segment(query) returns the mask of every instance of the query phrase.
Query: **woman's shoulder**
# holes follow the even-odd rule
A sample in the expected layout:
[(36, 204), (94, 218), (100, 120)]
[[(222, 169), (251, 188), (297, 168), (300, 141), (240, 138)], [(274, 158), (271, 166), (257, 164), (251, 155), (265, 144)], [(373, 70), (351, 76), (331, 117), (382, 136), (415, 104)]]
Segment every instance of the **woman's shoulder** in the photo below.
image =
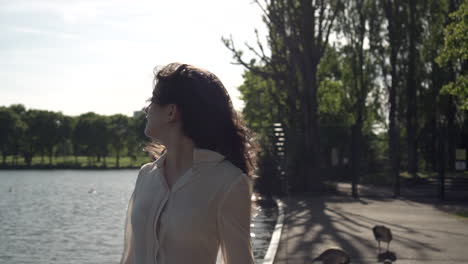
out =
[(229, 186), (237, 182), (242, 178), (246, 178), (249, 179), (249, 178), (246, 173), (243, 172), (239, 167), (235, 166), (232, 162), (228, 160), (225, 160), (219, 164), (218, 169), (221, 170), (219, 175), (223, 175), (223, 180), (226, 185)]
[(232, 162), (226, 159), (219, 163), (219, 164), (218, 168), (224, 171), (224, 173), (231, 175), (238, 175), (242, 173), (242, 171), (239, 167), (235, 166)]
[(138, 173), (137, 181), (140, 181), (140, 179), (151, 173), (156, 167), (156, 164), (154, 160), (153, 162), (149, 162), (142, 165), (141, 166)]
[(141, 172), (142, 172), (146, 171), (151, 170), (155, 167), (156, 163), (154, 160), (153, 162), (149, 162), (142, 165), (141, 166), (139, 170)]
[[(222, 194), (219, 200), (220, 205), (226, 204), (227, 199), (236, 203), (242, 199), (250, 199), (252, 192), (253, 183), (249, 176), (245, 173), (238, 167), (231, 162), (226, 160), (222, 162), (221, 166), (225, 172), (222, 174), (223, 182), (220, 193)], [(228, 204), (227, 207), (231, 208), (231, 204)]]

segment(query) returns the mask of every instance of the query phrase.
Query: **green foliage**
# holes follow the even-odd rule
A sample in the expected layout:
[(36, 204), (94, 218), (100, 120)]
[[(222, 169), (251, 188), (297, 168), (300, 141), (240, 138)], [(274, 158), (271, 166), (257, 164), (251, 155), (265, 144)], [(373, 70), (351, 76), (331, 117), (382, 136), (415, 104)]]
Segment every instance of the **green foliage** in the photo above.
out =
[[(39, 161), (40, 166), (45, 166), (45, 157), (48, 157), (48, 166), (63, 166), (72, 161), (63, 161), (60, 165), (58, 160), (62, 157), (73, 155), (77, 157), (83, 155), (87, 157), (87, 165), (104, 167), (113, 166), (117, 167), (128, 166), (129, 162), (125, 159), (131, 159), (132, 163), (147, 155), (143, 153), (142, 147), (147, 140), (143, 132), (146, 120), (144, 115), (137, 115), (134, 119), (123, 115), (103, 116), (91, 112), (75, 117), (65, 116), (61, 113), (32, 109), (26, 110), (23, 105), (12, 105), (8, 107), (0, 107), (0, 150), (3, 157), (2, 166), (15, 166), (23, 164), (27, 166), (36, 166)], [(115, 162), (109, 163), (105, 158), (111, 155), (115, 155)], [(25, 158), (23, 162), (17, 159), (21, 155)], [(76, 167), (81, 164), (76, 157)], [(6, 157), (14, 157), (9, 159)]]
[(271, 125), (275, 118), (274, 114), (279, 112), (278, 105), (273, 102), (273, 99), (268, 91), (270, 89), (275, 89), (271, 82), (263, 79), (249, 71), (246, 71), (243, 76), (244, 78), (244, 83), (239, 88), (241, 95), (241, 99), (245, 102), (245, 106), (242, 112), (242, 116), (252, 129), (261, 134), (263, 128), (270, 125)]
[(461, 108), (467, 110), (468, 110), (468, 68), (467, 64), (468, 58), (468, 1), (463, 1), (458, 10), (455, 12), (449, 15), (451, 19), (451, 23), (446, 26), (445, 31), (445, 41), (443, 49), (440, 55), (436, 60), (441, 67), (452, 67), (457, 70), (458, 74), (455, 80), (445, 85), (441, 91), (444, 94), (450, 94), (456, 97), (460, 100)]
[(453, 96), (458, 98), (460, 101), (460, 108), (466, 110), (468, 110), (468, 74), (466, 73), (461, 74), (456, 80), (445, 85), (443, 87), (441, 91), (442, 94), (449, 94)]
[[(312, 156), (320, 155), (324, 166), (330, 166), (330, 150), (338, 150), (340, 157), (358, 165), (353, 168), (356, 175), (361, 175), (363, 181), (374, 182), (381, 180), (388, 184), (399, 174), (389, 170), (405, 170), (411, 167), (411, 174), (417, 176), (414, 167), (429, 164), (432, 170), (437, 166), (437, 146), (441, 130), (447, 129), (450, 133), (447, 149), (455, 148), (455, 144), (467, 144), (459, 138), (466, 134), (468, 100), (467, 61), (468, 51), (467, 12), (468, 0), (456, 0), (374, 1), (370, 0), (332, 1), (281, 1), (264, 1), (264, 20), (268, 31), (267, 42), (269, 50), (264, 49), (260, 40), (258, 51), (248, 46), (259, 58), (242, 60), (243, 53), (234, 47), (232, 39), (223, 39), (225, 44), (233, 53), (233, 58), (247, 69), (244, 75), (244, 83), (240, 88), (245, 104), (243, 113), (248, 125), (258, 132), (265, 145), (269, 144), (267, 127), (274, 122), (282, 122), (287, 127), (288, 179), (298, 185), (306, 184), (308, 178), (316, 178), (316, 173), (311, 169), (316, 163)], [(333, 25), (331, 30), (334, 42), (325, 41), (323, 25)], [(270, 166), (273, 158), (263, 154), (266, 174)], [(390, 178), (382, 180), (377, 171), (385, 171)], [(350, 144), (352, 140), (360, 144)]]
[(116, 156), (117, 163), (117, 167), (119, 167), (120, 156), (121, 156), (129, 144), (130, 136), (130, 122), (129, 118), (121, 114), (117, 114), (110, 117), (109, 126), (109, 139), (111, 148), (114, 152)]
[(441, 66), (446, 66), (451, 63), (460, 64), (468, 59), (468, 1), (464, 1), (460, 6), (457, 11), (449, 15), (451, 19), (451, 23), (446, 26), (445, 31), (445, 41), (442, 53), (437, 60)]
[(319, 109), (320, 116), (330, 116), (345, 115), (347, 114), (344, 102), (345, 98), (345, 94), (342, 83), (341, 81), (325, 80), (320, 83), (318, 92), (318, 96), (320, 104)]
[(22, 134), (25, 129), (25, 125), (23, 121), (22, 123), (21, 117), (14, 109), (10, 109), (5, 107), (0, 107), (0, 150), (3, 156), (3, 163), (5, 163), (5, 156), (9, 153), (18, 153), (18, 136)]
[(468, 211), (459, 211), (461, 212), (457, 212), (456, 215), (463, 218), (468, 219)]
[(336, 124), (337, 123), (349, 127), (352, 121), (352, 112), (349, 111), (351, 106), (350, 105), (348, 94), (343, 84), (344, 73), (342, 59), (338, 50), (333, 47), (328, 47), (322, 60), (319, 66), (317, 75), (319, 83), (318, 93), (317, 97), (319, 103), (318, 107), (320, 119), (322, 124), (332, 123)]

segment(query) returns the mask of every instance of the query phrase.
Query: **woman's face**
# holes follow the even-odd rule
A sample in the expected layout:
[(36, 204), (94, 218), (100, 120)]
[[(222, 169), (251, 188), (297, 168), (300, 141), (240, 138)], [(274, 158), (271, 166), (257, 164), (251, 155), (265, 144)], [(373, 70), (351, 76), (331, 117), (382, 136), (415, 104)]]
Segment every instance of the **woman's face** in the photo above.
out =
[(150, 138), (155, 139), (161, 140), (162, 133), (164, 129), (164, 108), (153, 102), (152, 102), (145, 108), (144, 112), (146, 113), (146, 119), (147, 119), (145, 131), (144, 132), (146, 136)]

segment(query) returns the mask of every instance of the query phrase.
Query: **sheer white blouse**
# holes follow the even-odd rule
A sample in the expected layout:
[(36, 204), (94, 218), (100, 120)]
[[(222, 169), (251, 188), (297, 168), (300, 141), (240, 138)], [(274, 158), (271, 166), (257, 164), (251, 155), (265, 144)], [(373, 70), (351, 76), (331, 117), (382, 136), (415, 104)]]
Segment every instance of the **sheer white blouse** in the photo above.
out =
[(169, 188), (163, 174), (163, 164), (166, 154), (164, 154), (156, 161), (144, 164), (139, 171), (134, 190), (129, 201), (125, 223), (124, 248), (120, 264), (215, 264), (219, 249), (222, 253), (222, 259), (225, 264), (254, 264), (250, 235), (251, 205), (252, 184), (250, 178), (218, 152), (206, 149), (194, 148), (194, 165)]

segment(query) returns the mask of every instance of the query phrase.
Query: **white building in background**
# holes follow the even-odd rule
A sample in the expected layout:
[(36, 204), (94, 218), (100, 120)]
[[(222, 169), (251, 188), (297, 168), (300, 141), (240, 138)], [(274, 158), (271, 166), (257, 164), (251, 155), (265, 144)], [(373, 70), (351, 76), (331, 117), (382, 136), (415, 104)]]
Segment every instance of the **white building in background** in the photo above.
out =
[(133, 116), (131, 117), (135, 118), (139, 116), (139, 115), (143, 115), (145, 113), (143, 111), (139, 110), (135, 111), (133, 111)]

